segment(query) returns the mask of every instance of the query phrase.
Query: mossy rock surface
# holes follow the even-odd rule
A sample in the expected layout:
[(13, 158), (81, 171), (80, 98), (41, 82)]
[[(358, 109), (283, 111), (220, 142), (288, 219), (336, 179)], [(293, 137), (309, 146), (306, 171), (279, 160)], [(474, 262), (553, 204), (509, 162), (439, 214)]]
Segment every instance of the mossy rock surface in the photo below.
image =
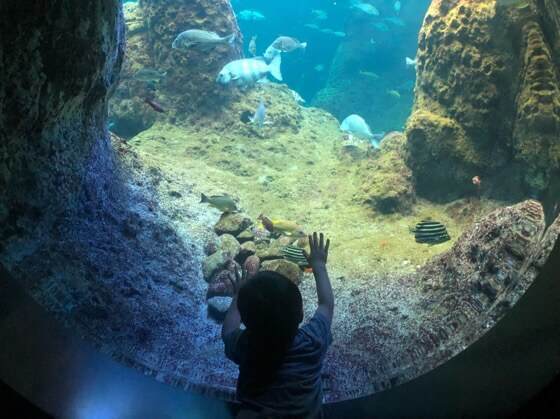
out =
[(302, 276), (302, 272), (298, 265), (292, 262), (288, 261), (284, 259), (274, 260), (264, 261), (261, 267), (261, 271), (272, 271), (280, 274), (284, 276), (297, 285), (301, 284)]

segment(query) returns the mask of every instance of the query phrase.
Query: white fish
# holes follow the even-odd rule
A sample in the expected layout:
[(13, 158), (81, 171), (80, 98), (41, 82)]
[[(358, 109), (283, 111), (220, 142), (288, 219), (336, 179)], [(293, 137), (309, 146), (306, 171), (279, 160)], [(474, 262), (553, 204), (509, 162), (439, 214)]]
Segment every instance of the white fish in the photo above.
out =
[(240, 20), (251, 21), (262, 21), (266, 19), (266, 18), (263, 14), (258, 11), (254, 10), (241, 10), (237, 15)]
[(298, 92), (295, 91), (290, 89), (290, 91), (295, 101), (301, 104), (303, 104), (306, 102), (301, 96)]
[(250, 118), (250, 121), (255, 124), (260, 128), (262, 128), (265, 124), (266, 112), (266, 108), (263, 100), (261, 99), (259, 104), (255, 112), (254, 116)]
[(282, 77), (280, 68), (281, 64), (281, 56), (277, 55), (269, 65), (263, 59), (257, 58), (235, 60), (225, 65), (219, 74), (216, 81), (221, 84), (225, 85), (231, 83), (240, 86), (247, 86), (252, 85), (264, 78), (269, 74), (279, 81), (282, 81)]
[(398, 0), (396, 1), (395, 1), (394, 5), (394, 9), (396, 14), (399, 15), (400, 11), (402, 6), (400, 1)]
[(179, 34), (172, 43), (172, 48), (177, 49), (186, 49), (195, 46), (208, 47), (212, 47), (218, 44), (225, 44), (223, 43), (233, 44), (236, 38), (235, 33), (221, 38), (217, 33), (213, 32), (195, 29), (190, 29)]
[(314, 18), (318, 20), (325, 20), (328, 18), (328, 14), (324, 10), (316, 9), (315, 9), (311, 11), (311, 12)]
[(271, 45), (265, 50), (265, 52), (263, 55), (264, 59), (268, 62), (272, 62), (272, 60), (276, 57), (281, 55), (282, 51), (278, 49)]
[(357, 9), (364, 13), (368, 15), (375, 16), (379, 16), (379, 12), (377, 8), (371, 4), (367, 3), (363, 3), (358, 1), (354, 1), (351, 7), (352, 8)]
[(416, 68), (417, 64), (417, 60), (416, 58), (412, 59), (410, 57), (406, 57), (405, 59), (406, 67), (408, 68), (412, 67)]
[(370, 128), (364, 119), (360, 116), (356, 114), (352, 114), (343, 120), (340, 126), (340, 129), (345, 132), (368, 138), (369, 139), (374, 138)]

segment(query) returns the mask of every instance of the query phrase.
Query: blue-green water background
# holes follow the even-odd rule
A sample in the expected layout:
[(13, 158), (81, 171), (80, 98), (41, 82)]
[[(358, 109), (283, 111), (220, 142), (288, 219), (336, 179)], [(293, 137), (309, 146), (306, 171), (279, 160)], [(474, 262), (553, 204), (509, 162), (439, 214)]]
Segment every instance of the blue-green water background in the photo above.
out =
[[(400, 0), (400, 11), (395, 10), (395, 0), (277, 0), (273, 1), (255, 0), (232, 0), (232, 5), (238, 17), (238, 22), (244, 38), (244, 54), (249, 57), (248, 45), (252, 36), (257, 36), (257, 55), (261, 55), (278, 35), (291, 36), (308, 43), (307, 49), (283, 55), (282, 70), (284, 82), (303, 97), (308, 105), (322, 106), (333, 113), (340, 120), (352, 113), (363, 114), (374, 132), (402, 130), (412, 107), (416, 70), (405, 65), (405, 57), (415, 58), (420, 27), (431, 0)], [(379, 79), (366, 85), (367, 92), (362, 92), (361, 97), (341, 94), (337, 97), (337, 92), (325, 102), (317, 95), (326, 87), (341, 84), (341, 78), (346, 77), (349, 84), (361, 77), (359, 72), (374, 73)], [(379, 16), (368, 15), (351, 6), (357, 1), (372, 5), (379, 10)], [(242, 20), (238, 14), (244, 10), (257, 11), (266, 17), (263, 21)], [(332, 35), (304, 26), (311, 24), (345, 33), (346, 37)], [(346, 74), (341, 74), (339, 69), (333, 72), (337, 54), (344, 57)], [(352, 57), (352, 45), (371, 44), (366, 53), (359, 51)], [(327, 18), (322, 20), (316, 18), (312, 10), (320, 10), (326, 13)], [(397, 91), (400, 97), (389, 95), (388, 91)], [(390, 19), (400, 19), (399, 24), (392, 23)], [(385, 26), (387, 30), (377, 29)]]

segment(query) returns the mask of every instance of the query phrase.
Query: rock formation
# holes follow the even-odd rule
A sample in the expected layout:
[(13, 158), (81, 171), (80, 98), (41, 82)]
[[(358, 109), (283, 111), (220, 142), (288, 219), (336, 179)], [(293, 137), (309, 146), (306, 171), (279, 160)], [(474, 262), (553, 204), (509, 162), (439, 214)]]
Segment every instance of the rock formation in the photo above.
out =
[[(196, 121), (203, 115), (209, 119), (214, 119), (221, 115), (223, 108), (236, 94), (235, 90), (218, 85), (215, 80), (222, 67), (228, 62), (241, 57), (242, 37), (230, 4), (228, 0), (188, 2), (177, 0), (163, 2), (159, 0), (144, 0), (137, 3), (129, 3), (125, 5), (125, 14), (127, 29), (127, 58), (123, 71), (122, 80), (111, 104), (111, 114), (114, 130), (117, 134), (130, 137), (147, 128), (158, 118), (167, 118), (177, 122)], [(187, 51), (170, 48), (176, 35), (188, 29), (202, 29), (216, 32), (221, 35), (235, 34), (236, 39), (233, 45), (220, 45), (210, 49), (192, 48)], [(137, 80), (133, 77), (137, 71), (147, 68), (167, 73), (161, 81), (153, 83)], [(166, 115), (158, 115), (144, 102), (145, 98), (154, 99), (166, 109)]]
[(418, 73), (414, 111), (407, 124), (408, 150), (408, 163), (413, 171), (418, 193), (434, 199), (450, 199), (473, 192), (472, 176), (481, 176), (485, 194), (509, 200), (525, 196), (542, 196), (557, 178), (560, 161), (560, 64), (557, 57), (560, 7), (557, 1), (529, 1), (526, 7), (499, 6), (495, 0), (486, 2), (462, 0), (452, 2), (434, 0), (427, 14), (419, 36)]

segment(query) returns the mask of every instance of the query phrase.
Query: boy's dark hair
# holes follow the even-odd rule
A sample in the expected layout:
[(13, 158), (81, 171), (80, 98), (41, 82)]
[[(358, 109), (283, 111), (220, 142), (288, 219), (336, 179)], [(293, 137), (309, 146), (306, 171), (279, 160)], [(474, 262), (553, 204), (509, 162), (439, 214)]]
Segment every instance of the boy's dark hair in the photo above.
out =
[(299, 325), (303, 319), (303, 304), (302, 297), (297, 285), (282, 275), (271, 271), (262, 271), (247, 281), (241, 288), (238, 295), (238, 306), (241, 318), (246, 327), (244, 334), (247, 344), (247, 356), (240, 367), (240, 375), (245, 375), (244, 380), (239, 380), (247, 385), (246, 394), (257, 395), (265, 391), (267, 386), (274, 380), (277, 371), (298, 330)]

